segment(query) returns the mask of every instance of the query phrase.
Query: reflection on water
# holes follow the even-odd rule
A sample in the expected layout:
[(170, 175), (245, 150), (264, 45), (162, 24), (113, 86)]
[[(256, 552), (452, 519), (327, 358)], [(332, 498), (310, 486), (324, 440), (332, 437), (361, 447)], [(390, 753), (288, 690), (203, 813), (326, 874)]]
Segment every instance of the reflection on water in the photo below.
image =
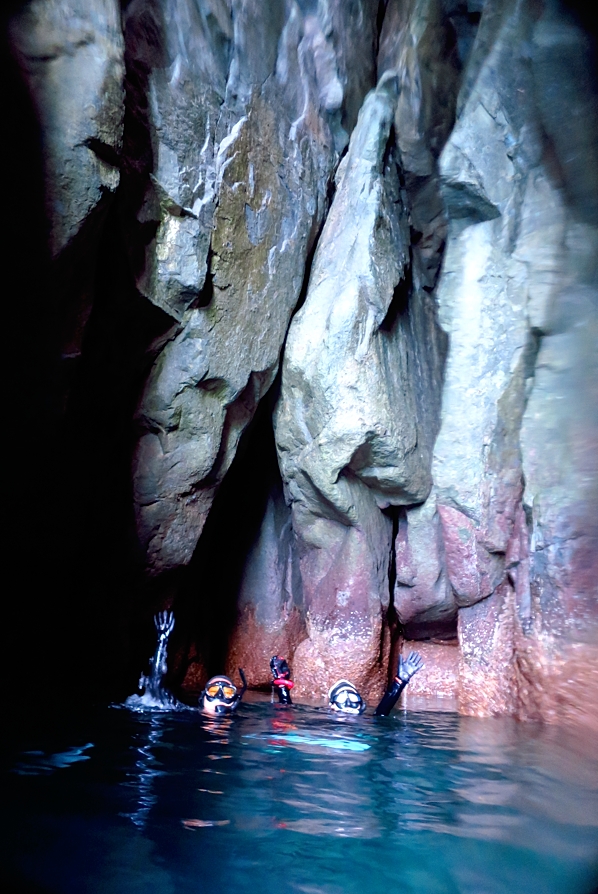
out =
[(282, 710), (255, 696), (232, 717), (210, 720), (196, 713), (151, 713), (105, 712), (81, 728), (78, 741), (42, 740), (14, 757), (9, 776), (7, 859), (15, 877), (55, 892), (242, 892), (338, 892), (422, 894), (498, 894), (525, 891), (534, 894), (590, 894), (595, 887), (594, 869), (598, 862), (598, 758), (564, 731), (498, 719), (484, 720), (416, 711), (385, 718), (340, 716), (300, 706)]
[(13, 772), (22, 775), (37, 775), (51, 772), (56, 769), (68, 767), (77, 762), (91, 759), (90, 755), (85, 753), (94, 746), (92, 742), (79, 747), (71, 747), (62, 752), (48, 754), (43, 751), (34, 750), (22, 752), (21, 760), (17, 762), (13, 768)]
[(136, 802), (134, 811), (120, 815), (130, 818), (135, 825), (140, 829), (144, 828), (150, 810), (157, 800), (154, 785), (155, 779), (163, 774), (160, 762), (154, 754), (162, 738), (163, 728), (160, 716), (149, 715), (147, 730), (142, 730), (134, 736), (135, 743), (130, 747), (136, 751), (137, 757), (134, 770), (127, 773), (131, 780), (131, 786), (136, 790)]

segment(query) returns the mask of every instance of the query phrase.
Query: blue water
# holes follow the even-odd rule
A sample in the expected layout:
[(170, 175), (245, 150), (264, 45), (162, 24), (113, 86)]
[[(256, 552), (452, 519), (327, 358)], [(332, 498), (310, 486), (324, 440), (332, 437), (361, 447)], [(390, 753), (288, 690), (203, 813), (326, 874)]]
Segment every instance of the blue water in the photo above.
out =
[(519, 894), (587, 894), (596, 890), (598, 859), (598, 758), (587, 741), (562, 730), (503, 719), (462, 718), (453, 713), (401, 712), (387, 718), (334, 716), (312, 707), (280, 707), (251, 694), (234, 717), (212, 721), (192, 712), (140, 714), (109, 707), (38, 734), (29, 734), (9, 755), (3, 787), (3, 866), (15, 891), (120, 894), (293, 894)]

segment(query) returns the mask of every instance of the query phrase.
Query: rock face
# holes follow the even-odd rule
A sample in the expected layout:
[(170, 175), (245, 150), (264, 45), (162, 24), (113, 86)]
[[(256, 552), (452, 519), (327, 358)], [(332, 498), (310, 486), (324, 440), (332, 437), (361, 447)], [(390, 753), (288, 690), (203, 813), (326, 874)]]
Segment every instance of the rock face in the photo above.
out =
[(226, 672), (234, 675), (241, 666), (253, 685), (267, 685), (271, 679), (269, 664), (270, 658), (276, 654), (284, 655), (294, 668), (296, 647), (306, 638), (300, 572), (297, 554), (294, 548), (291, 514), (286, 504), (281, 487), (274, 487), (269, 495), (264, 518), (258, 537), (248, 555), (238, 599), (238, 617), (230, 640)]
[(454, 627), (457, 609), (454, 591), (450, 585), (448, 571), (446, 567), (443, 534), (439, 516), (433, 499), (429, 499), (422, 506), (410, 509), (400, 516), (395, 541), (395, 569), (394, 606), (400, 620), (409, 634), (414, 636), (419, 627), (426, 635), (445, 632)]
[[(140, 226), (154, 223), (138, 285), (147, 296), (180, 323), (156, 360), (139, 406), (138, 420), (143, 432), (135, 453), (134, 480), (139, 534), (153, 575), (189, 563), (217, 488), (232, 461), (240, 436), (276, 375), (282, 343), (303, 282), (306, 260), (326, 209), (328, 183), (336, 161), (345, 94), (354, 103), (365, 73), (358, 74), (356, 86), (340, 78), (334, 49), (317, 14), (302, 15), (297, 4), (247, 2), (194, 4), (173, 0), (152, 17), (152, 33), (159, 32), (150, 62), (145, 60), (149, 95), (147, 115), (154, 163), (147, 180), (147, 190), (137, 216)], [(346, 31), (336, 31), (344, 54), (372, 45), (372, 24), (358, 37), (349, 17)], [(131, 30), (147, 32), (147, 5), (132, 3), (126, 11)], [(365, 22), (373, 4), (362, 4), (360, 15)], [(336, 15), (334, 4), (323, 5), (327, 16)]]
[[(83, 337), (93, 302), (95, 264), (101, 227), (120, 180), (119, 164), (122, 147), (124, 107), (124, 45), (118, 0), (33, 0), (11, 19), (9, 31), (14, 54), (23, 74), (39, 124), (43, 158), (44, 201), (48, 228), (48, 250), (53, 263), (51, 273), (57, 295), (53, 316), (60, 319), (60, 353), (67, 362), (80, 357)], [(47, 292), (52, 295), (52, 286), (46, 282)]]
[[(441, 322), (449, 334), (450, 347), (443, 398), (443, 420), (434, 455), (435, 499), (442, 524), (447, 571), (458, 605), (462, 656), (461, 707), (467, 713), (508, 712), (544, 717), (558, 711), (559, 695), (551, 692), (546, 675), (572, 660), (580, 668), (585, 645), (591, 662), (598, 629), (596, 602), (596, 528), (590, 520), (596, 492), (598, 427), (595, 396), (586, 382), (595, 381), (596, 307), (596, 279), (585, 259), (596, 256), (596, 150), (587, 146), (588, 133), (596, 134), (596, 109), (590, 104), (583, 57), (590, 51), (583, 31), (554, 4), (546, 4), (541, 14), (525, 5), (487, 4), (472, 55), (473, 76), (464, 82), (458, 120), (439, 162), (452, 226), (438, 296)], [(576, 116), (563, 115), (563, 97), (578, 82)], [(584, 172), (573, 173), (575, 152), (583, 153), (588, 163)]]
[[(9, 17), (9, 44), (42, 140), (47, 239), (31, 256), (47, 258), (51, 354), (74, 372), (40, 367), (40, 405), (60, 405), (66, 421), (52, 449), (67, 466), (101, 426), (106, 443), (119, 443), (119, 460), (92, 451), (122, 515), (114, 533), (101, 532), (123, 580), (133, 580), (146, 609), (172, 607), (181, 619), (224, 617), (211, 654), (192, 625), (177, 624), (173, 645), (179, 681), (200, 685), (207, 673), (244, 667), (252, 686), (268, 685), (270, 655), (281, 651), (292, 662), (297, 698), (323, 696), (337, 677), (350, 677), (371, 701), (378, 697), (404, 637), (423, 652), (426, 668), (413, 684), (414, 695), (458, 695), (461, 712), (592, 722), (598, 702), (598, 527), (595, 509), (598, 493), (598, 92), (592, 69), (596, 47), (578, 15), (558, 0), (212, 0), (30, 0)], [(233, 491), (246, 450), (257, 470), (256, 419), (274, 423), (278, 467), (265, 447), (262, 496), (252, 521)], [(65, 501), (69, 534), (88, 495), (78, 458)], [(246, 544), (228, 577), (211, 568), (208, 551), (222, 541), (222, 556)], [(80, 542), (94, 541), (100, 524), (79, 531)], [(42, 455), (61, 427), (51, 420)], [(92, 581), (101, 570), (98, 558), (82, 577)], [(85, 439), (75, 429), (82, 418), (90, 428)], [(238, 589), (225, 595), (224, 576)]]
[[(431, 297), (436, 285), (446, 237), (448, 223), (440, 190), (438, 157), (453, 125), (462, 64), (453, 24), (439, 0), (415, 0), (407, 4), (393, 1), (388, 4), (381, 32), (378, 66), (379, 73), (394, 71), (399, 83), (399, 97), (395, 108), (394, 127), (409, 210), (412, 266), (411, 307), (420, 319), (416, 341), (419, 346), (426, 346), (429, 358), (417, 362), (416, 366), (425, 398), (420, 401), (419, 412), (427, 416), (427, 438), (433, 440), (437, 434), (446, 344), (446, 334), (438, 327), (436, 303)], [(453, 630), (456, 616), (455, 598), (446, 573), (439, 520), (431, 499), (423, 507), (409, 508), (400, 514), (394, 543), (395, 559), (394, 609), (408, 636), (416, 635), (423, 628), (426, 635)], [(469, 37), (470, 25), (463, 21), (464, 37)]]
[(338, 177), (337, 191), (317, 249), (305, 304), (291, 324), (284, 360), (281, 396), (275, 420), (278, 453), (298, 546), (309, 637), (295, 653), (295, 674), (323, 695), (338, 676), (349, 674), (363, 689), (379, 683), (387, 662), (381, 623), (389, 602), (388, 565), (393, 524), (381, 511), (391, 505), (422, 502), (431, 486), (429, 471), (433, 434), (425, 430), (425, 415), (419, 412), (423, 388), (410, 369), (416, 370), (417, 343), (413, 311), (405, 304), (405, 282), (409, 272), (407, 212), (400, 184), (396, 153), (390, 134), (397, 100), (397, 81), (392, 73), (366, 98)]
[(455, 704), (459, 690), (459, 673), (460, 651), (456, 640), (445, 643), (430, 641), (404, 641), (401, 653), (405, 656), (412, 650), (418, 650), (424, 662), (422, 670), (412, 679), (402, 695), (403, 703), (408, 707), (411, 698), (432, 697), (449, 700), (452, 707)]

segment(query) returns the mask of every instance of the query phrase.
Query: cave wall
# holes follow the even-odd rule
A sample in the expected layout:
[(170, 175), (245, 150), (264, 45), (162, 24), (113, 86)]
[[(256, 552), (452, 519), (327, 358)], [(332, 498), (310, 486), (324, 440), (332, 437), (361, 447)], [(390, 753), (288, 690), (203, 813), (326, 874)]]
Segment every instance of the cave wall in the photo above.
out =
[[(594, 72), (591, 44), (577, 22), (554, 3), (545, 3), (541, 9), (523, 4), (487, 4), (472, 54), (475, 78), (465, 82), (459, 97), (457, 122), (439, 160), (451, 225), (438, 297), (440, 320), (451, 342), (443, 398), (443, 420), (435, 448), (433, 471), (437, 511), (441, 519), (447, 571), (458, 604), (461, 653), (460, 705), (464, 712), (509, 711), (525, 716), (552, 717), (576, 700), (580, 711), (595, 698), (596, 598), (596, 543), (595, 522), (597, 420), (595, 394), (596, 297), (595, 260), (597, 176), (596, 142), (597, 110), (590, 83)], [(491, 50), (484, 26), (486, 18), (492, 29)]]
[[(598, 698), (598, 523), (598, 367), (598, 112), (594, 38), (580, 8), (554, 0), (275, 0), (93, 0), (34, 0), (10, 5), (4, 21), (13, 74), (27, 106), (30, 157), (42, 192), (38, 222), (22, 220), (40, 280), (33, 331), (40, 346), (16, 408), (29, 400), (42, 431), (30, 461), (41, 451), (55, 511), (42, 513), (42, 527), (53, 528), (29, 586), (37, 589), (44, 577), (70, 594), (63, 604), (77, 621), (61, 634), (65, 650), (78, 640), (73, 673), (82, 673), (96, 620), (113, 618), (111, 648), (125, 677), (147, 646), (151, 611), (171, 605), (180, 619), (173, 638), (172, 681), (196, 689), (210, 672), (245, 666), (251, 685), (268, 685), (268, 656), (282, 650), (292, 662), (299, 697), (321, 697), (338, 676), (348, 676), (374, 699), (404, 639), (423, 643), (427, 666), (417, 679), (420, 692), (456, 696), (464, 713), (591, 721)], [(30, 483), (14, 491), (19, 510), (38, 493)], [(28, 614), (15, 609), (16, 625), (27, 638)], [(30, 397), (32, 377), (44, 396)]]

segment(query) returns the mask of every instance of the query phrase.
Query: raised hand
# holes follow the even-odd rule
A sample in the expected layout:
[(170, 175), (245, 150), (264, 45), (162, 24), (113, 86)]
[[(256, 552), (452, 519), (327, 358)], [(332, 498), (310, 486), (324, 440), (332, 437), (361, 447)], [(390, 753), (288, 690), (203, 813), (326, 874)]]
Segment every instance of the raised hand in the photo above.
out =
[(416, 651), (412, 651), (405, 661), (401, 655), (399, 662), (397, 676), (405, 685), (424, 665), (421, 655)]
[(175, 622), (173, 611), (164, 611), (154, 615), (154, 622), (157, 630), (161, 638), (164, 637), (168, 637), (173, 630)]
[(270, 659), (270, 667), (273, 679), (274, 680), (290, 679), (290, 669), (285, 658), (275, 655)]
[(295, 686), (290, 677), (290, 669), (286, 660), (282, 656), (274, 655), (270, 661), (270, 667), (273, 679), (272, 681), (273, 691), (277, 692), (279, 702), (283, 704), (292, 704), (290, 691)]

